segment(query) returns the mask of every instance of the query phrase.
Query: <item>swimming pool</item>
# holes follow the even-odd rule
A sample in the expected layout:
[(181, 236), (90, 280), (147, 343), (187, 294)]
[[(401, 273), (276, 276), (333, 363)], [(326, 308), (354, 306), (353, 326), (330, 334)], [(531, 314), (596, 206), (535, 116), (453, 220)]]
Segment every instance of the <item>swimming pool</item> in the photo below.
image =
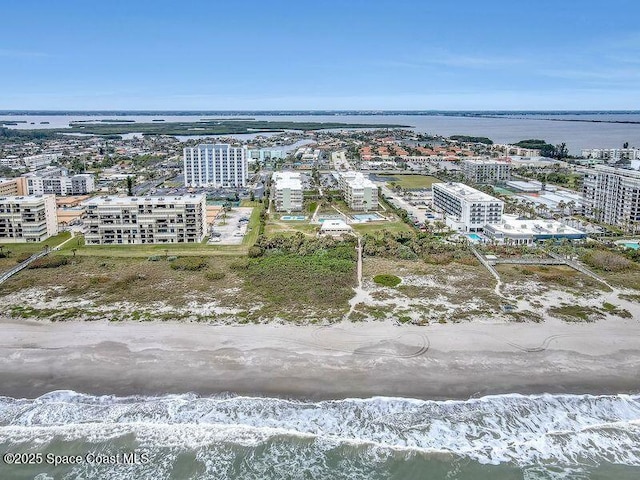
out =
[(317, 218), (317, 222), (319, 223), (323, 223), (324, 221), (331, 220), (343, 220), (343, 218), (342, 217), (337, 215), (335, 216), (327, 215), (329, 216), (325, 216)]
[(623, 245), (631, 249), (638, 250), (640, 247), (640, 246), (639, 242), (622, 242), (621, 245)]
[(375, 213), (370, 213), (366, 214), (356, 214), (352, 215), (352, 218), (357, 221), (362, 222), (374, 221), (385, 220), (381, 216)]
[(475, 233), (471, 233), (466, 235), (468, 238), (474, 242), (480, 242), (482, 239), (483, 238), (479, 235)]
[(307, 219), (307, 216), (283, 215), (285, 216), (281, 216), (280, 219), (284, 221), (303, 221)]

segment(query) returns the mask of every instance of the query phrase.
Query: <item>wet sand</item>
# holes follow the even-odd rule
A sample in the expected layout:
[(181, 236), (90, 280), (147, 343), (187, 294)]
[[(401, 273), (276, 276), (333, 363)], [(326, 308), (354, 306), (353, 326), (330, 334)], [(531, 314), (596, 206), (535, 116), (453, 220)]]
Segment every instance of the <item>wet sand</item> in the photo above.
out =
[(430, 399), (460, 399), (491, 394), (514, 393), (585, 393), (596, 394), (640, 392), (640, 322), (636, 319), (607, 320), (588, 324), (575, 324), (553, 321), (540, 324), (495, 324), (478, 322), (420, 327), (379, 322), (338, 324), (330, 327), (269, 325), (218, 326), (184, 323), (132, 323), (82, 322), (53, 323), (0, 318), (0, 395), (32, 398), (51, 391), (68, 389), (93, 394), (146, 395), (193, 392), (204, 395), (226, 392), (241, 394), (317, 399), (381, 396), (397, 396)]

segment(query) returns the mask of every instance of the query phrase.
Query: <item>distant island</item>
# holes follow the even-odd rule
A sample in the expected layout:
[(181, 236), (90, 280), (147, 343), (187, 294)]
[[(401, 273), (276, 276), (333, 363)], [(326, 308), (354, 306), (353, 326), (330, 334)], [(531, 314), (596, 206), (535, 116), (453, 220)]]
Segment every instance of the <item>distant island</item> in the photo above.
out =
[(43, 132), (55, 134), (62, 133), (68, 134), (119, 135), (133, 133), (141, 133), (145, 135), (215, 135), (261, 133), (280, 132), (287, 130), (296, 130), (300, 131), (311, 130), (379, 128), (409, 128), (409, 125), (391, 124), (358, 124), (331, 122), (309, 122), (238, 120), (220, 120), (189, 122), (138, 123), (130, 120), (103, 120), (97, 124), (81, 122), (71, 122), (70, 127), (66, 128), (41, 130)]

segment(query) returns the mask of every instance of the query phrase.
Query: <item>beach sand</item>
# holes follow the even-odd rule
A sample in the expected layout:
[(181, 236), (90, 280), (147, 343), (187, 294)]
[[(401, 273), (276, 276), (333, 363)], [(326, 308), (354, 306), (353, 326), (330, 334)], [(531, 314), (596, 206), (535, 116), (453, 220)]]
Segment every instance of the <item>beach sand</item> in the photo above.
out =
[(488, 323), (478, 322), (424, 326), (398, 325), (387, 322), (344, 323), (326, 327), (275, 325), (218, 326), (192, 323), (152, 322), (143, 323), (73, 322), (56, 323), (4, 318), (0, 322), (0, 396), (35, 397), (50, 391), (67, 389), (94, 394), (141, 395), (194, 392), (201, 395), (229, 392), (237, 394), (316, 399), (381, 396), (397, 396), (430, 399), (457, 399), (504, 393), (586, 393), (595, 394), (640, 392), (640, 322), (636, 319), (611, 319), (594, 323), (569, 323), (553, 320), (540, 324), (524, 323)]

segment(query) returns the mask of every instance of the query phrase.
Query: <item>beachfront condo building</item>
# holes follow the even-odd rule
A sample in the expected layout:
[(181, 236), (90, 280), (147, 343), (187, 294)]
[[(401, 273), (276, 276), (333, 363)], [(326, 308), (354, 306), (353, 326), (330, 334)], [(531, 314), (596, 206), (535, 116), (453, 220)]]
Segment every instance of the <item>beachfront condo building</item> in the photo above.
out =
[(349, 208), (355, 211), (367, 211), (377, 209), (378, 205), (378, 188), (376, 184), (360, 172), (351, 171), (332, 172), (334, 176), (338, 181), (338, 185)]
[(591, 170), (586, 171), (583, 184), (584, 206), (585, 215), (602, 222), (622, 228), (626, 233), (640, 234), (640, 171), (617, 168), (601, 165), (597, 165)]
[(26, 194), (33, 195), (54, 194), (60, 196), (64, 196), (83, 195), (95, 191), (95, 184), (94, 175), (90, 174), (81, 174), (69, 175), (68, 169), (59, 167), (47, 167), (36, 171), (23, 175), (25, 186)]
[(478, 184), (489, 184), (493, 185), (508, 182), (511, 178), (511, 163), (504, 160), (494, 159), (466, 159), (461, 162), (461, 171), (466, 179)]
[(86, 212), (84, 223), (86, 229), (85, 238), (85, 245), (198, 243), (202, 241), (206, 232), (206, 196), (202, 194), (171, 197), (121, 197), (107, 196), (97, 197), (85, 202)]
[(489, 224), (485, 225), (484, 234), (497, 243), (512, 245), (532, 245), (549, 240), (558, 240), (581, 241), (587, 238), (587, 234), (583, 231), (568, 226), (558, 221), (547, 219), (521, 219), (515, 215), (503, 215), (501, 223)]
[(195, 147), (188, 147), (183, 149), (184, 182), (187, 187), (193, 187), (236, 188), (245, 187), (248, 174), (246, 148), (240, 147), (234, 147), (228, 144), (201, 144)]
[(55, 195), (43, 195), (41, 196), (14, 196), (0, 197), (0, 243), (37, 242), (41, 242), (58, 233), (58, 225)]
[(301, 211), (303, 207), (303, 191), (300, 173), (286, 171), (284, 172), (277, 172), (272, 175), (273, 191), (273, 197), (276, 211), (290, 212), (297, 211)]
[(481, 232), (487, 224), (495, 224), (501, 222), (504, 206), (504, 202), (485, 193), (461, 183), (433, 183), (433, 203), (435, 208), (443, 213), (447, 224), (451, 229), (461, 232)]

